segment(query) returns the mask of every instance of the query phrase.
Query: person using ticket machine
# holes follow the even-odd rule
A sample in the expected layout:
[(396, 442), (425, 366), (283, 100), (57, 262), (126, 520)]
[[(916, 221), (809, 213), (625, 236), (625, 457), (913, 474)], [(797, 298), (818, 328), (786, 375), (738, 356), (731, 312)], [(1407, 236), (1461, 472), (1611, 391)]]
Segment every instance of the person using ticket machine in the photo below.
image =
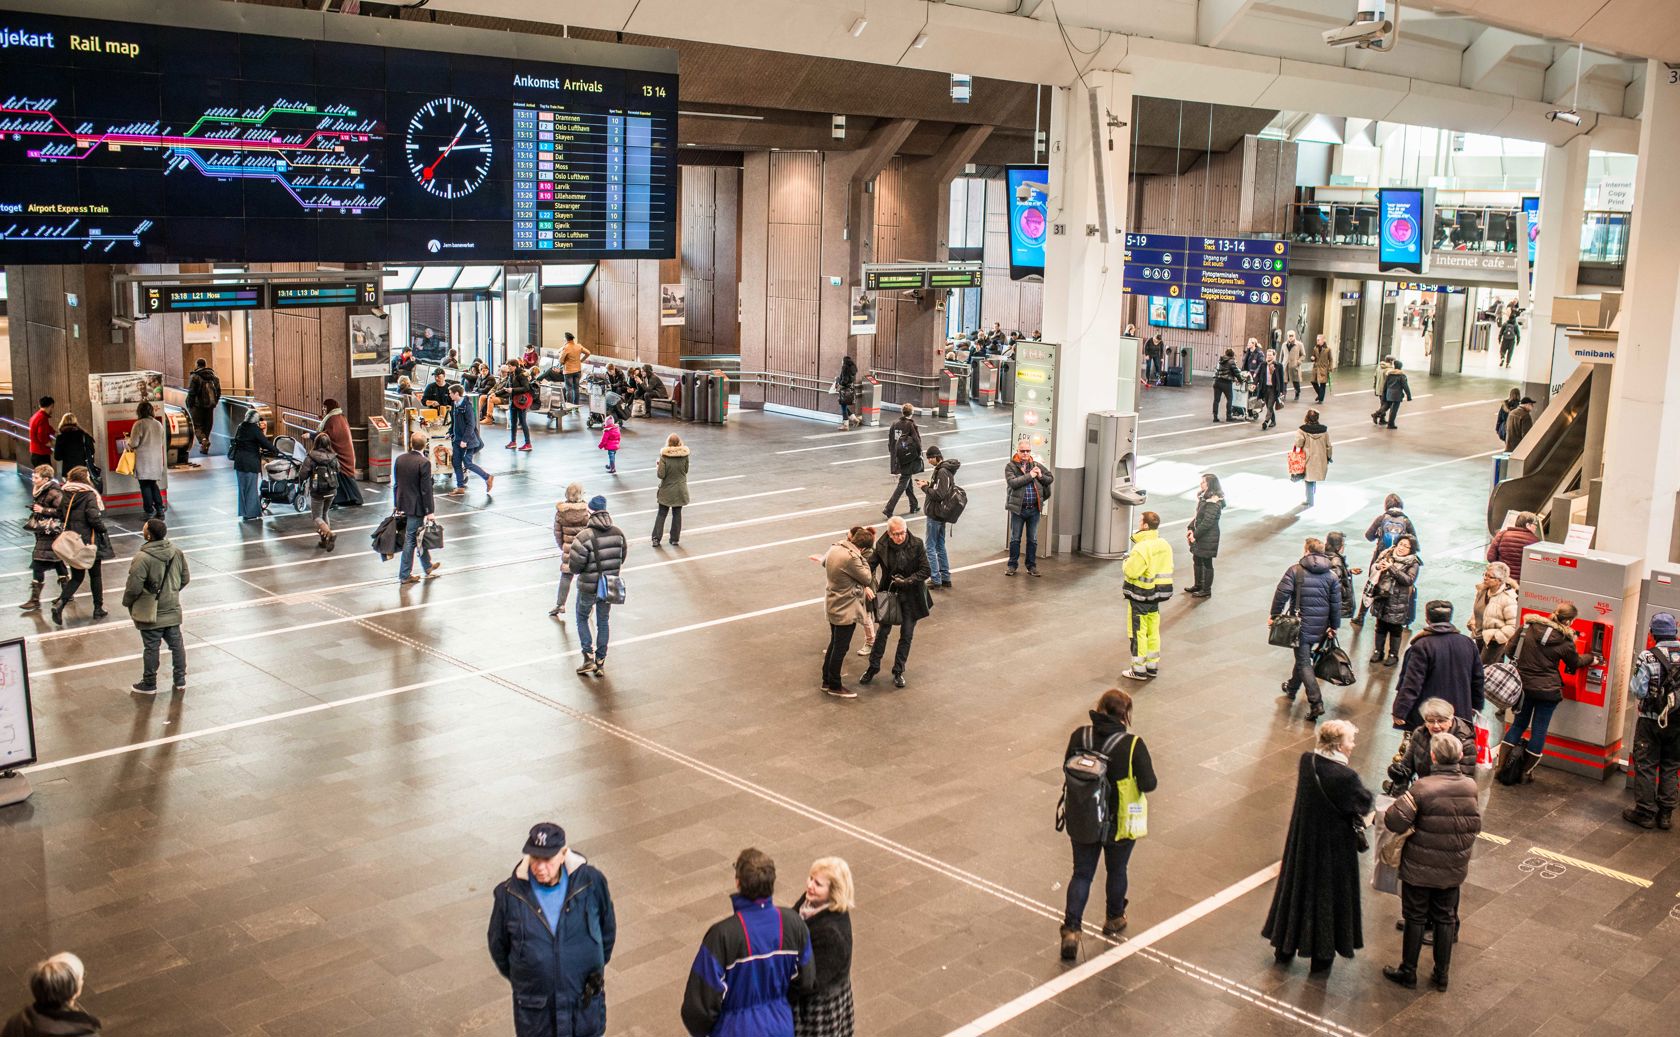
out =
[(1563, 677), (1559, 667), (1573, 675), (1585, 667), (1587, 683), (1604, 681), (1603, 624), (1593, 624), (1593, 645), (1587, 652), (1579, 651), (1573, 625), (1579, 615), (1576, 606), (1568, 602), (1560, 603), (1550, 616), (1530, 614), (1520, 633), (1512, 639), (1510, 657), (1519, 670), (1523, 692), (1522, 703), (1500, 746), (1496, 773), (1502, 784), (1530, 783), (1542, 758), (1551, 719), (1563, 697)]

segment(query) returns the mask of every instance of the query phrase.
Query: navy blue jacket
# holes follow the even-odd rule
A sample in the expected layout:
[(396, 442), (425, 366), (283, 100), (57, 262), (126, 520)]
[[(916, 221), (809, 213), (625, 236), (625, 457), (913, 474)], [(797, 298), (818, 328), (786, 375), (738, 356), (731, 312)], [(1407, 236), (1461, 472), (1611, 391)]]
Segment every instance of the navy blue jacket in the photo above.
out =
[(1302, 622), (1300, 639), (1302, 644), (1315, 645), (1322, 641), (1328, 632), (1338, 629), (1341, 616), (1341, 586), (1327, 555), (1315, 552), (1304, 556), (1298, 564), (1286, 571), (1275, 591), (1270, 614), (1274, 618), (1294, 609), (1298, 610)]
[(796, 911), (776, 907), (769, 898), (753, 901), (737, 893), (731, 897), (734, 914), (713, 925), (703, 939), (689, 975), (681, 1012), (686, 1031), (695, 1037), (794, 1037), (790, 998), (800, 1000), (814, 992), (816, 975), (811, 941), (806, 924)]
[[(488, 934), (489, 952), (499, 972), (511, 982), (516, 1037), (600, 1037), (606, 1030), (605, 997), (600, 988), (605, 965), (611, 959), (616, 937), (616, 918), (605, 876), (573, 850), (566, 861), (568, 885), (560, 922), (552, 933), (531, 887), (528, 860), (522, 860), (509, 878), (496, 887)], [(589, 998), (582, 997), (587, 983), (596, 990)]]
[(1402, 661), (1399, 681), (1391, 716), (1403, 721), (1408, 731), (1422, 727), (1422, 718), (1418, 708), (1423, 700), (1439, 697), (1451, 704), (1457, 717), (1471, 718), (1484, 705), (1484, 676), (1479, 649), (1475, 641), (1448, 623), (1429, 624), (1412, 639)]
[(478, 420), (472, 402), (465, 396), (451, 407), (451, 450), (456, 451), (462, 449), (461, 444), (465, 442), (467, 451), (475, 451), (481, 449), (483, 444), (478, 429)]

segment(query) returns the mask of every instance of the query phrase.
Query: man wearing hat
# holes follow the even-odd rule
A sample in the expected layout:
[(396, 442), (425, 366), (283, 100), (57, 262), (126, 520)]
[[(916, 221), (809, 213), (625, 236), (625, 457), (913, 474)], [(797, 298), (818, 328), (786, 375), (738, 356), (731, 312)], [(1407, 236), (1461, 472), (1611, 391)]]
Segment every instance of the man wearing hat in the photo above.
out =
[(1506, 427), (1505, 448), (1508, 452), (1515, 451), (1523, 438), (1533, 426), (1533, 407), (1535, 403), (1534, 398), (1525, 396), (1520, 399), (1519, 407), (1507, 417)]
[[(576, 673), (603, 676), (608, 644), (610, 601), (599, 593), (605, 577), (617, 577), (627, 553), (627, 539), (621, 529), (612, 523), (605, 496), (597, 495), (588, 502), (590, 514), (584, 530), (574, 537), (566, 559), (567, 570), (574, 575), (577, 588), (576, 622), (582, 655)], [(595, 635), (592, 641), (590, 622), (592, 612), (595, 617)]]
[(598, 1037), (606, 1032), (604, 969), (613, 952), (616, 935), (615, 913), (604, 874), (567, 847), (564, 829), (546, 821), (531, 828), (521, 860), (510, 877), (496, 887), (488, 934), (489, 951), (497, 969), (512, 985), (515, 1037)]
[(1636, 806), (1623, 811), (1622, 818), (1642, 828), (1671, 830), (1674, 810), (1680, 802), (1680, 634), (1675, 615), (1663, 611), (1651, 617), (1650, 632), (1656, 646), (1639, 653), (1629, 684), (1639, 704), (1632, 754)]

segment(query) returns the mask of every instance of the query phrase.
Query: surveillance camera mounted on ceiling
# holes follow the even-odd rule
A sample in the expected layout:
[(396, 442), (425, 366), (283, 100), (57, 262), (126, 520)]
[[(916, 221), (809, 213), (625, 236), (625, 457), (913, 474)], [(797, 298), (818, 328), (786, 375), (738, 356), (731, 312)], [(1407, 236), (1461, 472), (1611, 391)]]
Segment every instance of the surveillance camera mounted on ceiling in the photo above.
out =
[[(1357, 0), (1357, 9), (1354, 21), (1347, 25), (1322, 32), (1323, 40), (1327, 45), (1339, 47), (1349, 46), (1386, 52), (1392, 50), (1398, 39), (1399, 12), (1397, 0)], [(1390, 2), (1395, 6), (1394, 19), (1390, 21), (1386, 14)]]

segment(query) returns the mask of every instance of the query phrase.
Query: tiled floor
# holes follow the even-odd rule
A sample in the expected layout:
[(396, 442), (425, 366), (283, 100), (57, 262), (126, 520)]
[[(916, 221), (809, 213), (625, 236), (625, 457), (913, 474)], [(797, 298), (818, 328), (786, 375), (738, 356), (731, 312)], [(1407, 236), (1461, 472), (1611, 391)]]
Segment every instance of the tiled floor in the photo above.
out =
[[(861, 1034), (939, 1036), (1066, 972), (1054, 951), (1068, 846), (1051, 828), (1064, 738), (1120, 668), (1119, 565), (1065, 557), (1046, 561), (1042, 581), (1002, 577), (1002, 411), (928, 424), (962, 468), (972, 503), (950, 541), (957, 586), (919, 629), (906, 688), (839, 703), (817, 694), (822, 574), (808, 559), (853, 523), (875, 521), (890, 487), (880, 429), (842, 436), (798, 419), (738, 412), (727, 428), (638, 423), (628, 431), (619, 476), (606, 476), (592, 435), (538, 432), (535, 453), (486, 452), (499, 492), (438, 506), (449, 532), (442, 580), (403, 590), (360, 538), (382, 515), (377, 505), (335, 514), (344, 534), (335, 555), (317, 551), (307, 517), (289, 514), (250, 528), (231, 521), (232, 478), (217, 469), (177, 478), (171, 500), (196, 579), (186, 595), (192, 688), (182, 697), (130, 698), (139, 640), (122, 617), (89, 627), (85, 596), (58, 633), (39, 615), (0, 618), (0, 636), (28, 636), (42, 757), (33, 800), (0, 813), (0, 987), (13, 1002), (30, 962), (67, 947), (89, 962), (89, 1006), (123, 1035), (509, 1034), (508, 993), (483, 949), (489, 890), (511, 870), (527, 825), (553, 818), (610, 878), (621, 926), (608, 984), (611, 1033), (670, 1035), (697, 938), (724, 909), (732, 855), (752, 843), (776, 856), (790, 900), (810, 859), (834, 852), (850, 859), (859, 882), (855, 974)], [(1206, 423), (1207, 386), (1149, 392), (1144, 411), (1145, 480), (1188, 577), (1181, 531), (1200, 471), (1219, 471), (1230, 496), (1214, 598), (1166, 608), (1164, 677), (1134, 693), (1162, 782), (1131, 871), (1134, 936), (1276, 862), (1297, 758), (1312, 730), (1276, 693), (1288, 662), (1263, 644), (1271, 588), (1305, 536), (1340, 527), (1357, 538), (1390, 489), (1404, 494), (1423, 532), (1425, 593), (1467, 603), (1477, 569), (1498, 382), (1418, 377), (1396, 433), (1370, 426), (1366, 374), (1348, 372), (1325, 409), (1338, 456), (1315, 510), (1301, 511), (1282, 462), (1300, 407), (1283, 410), (1279, 431)], [(1534, 786), (1495, 794), (1475, 863), (1452, 994), (1408, 993), (1381, 981), (1379, 966), (1398, 957), (1397, 901), (1368, 894), (1365, 951), (1324, 978), (1278, 970), (1258, 933), (1271, 888), (1263, 885), (991, 1032), (1188, 1034), (1647, 1033), (1673, 1029), (1680, 941), (1680, 843), (1620, 823), (1621, 790), (1546, 771)], [(629, 604), (614, 611), (609, 677), (576, 678), (573, 625), (547, 619), (556, 571), (548, 509), (570, 479), (604, 494), (632, 538)], [(692, 504), (681, 549), (649, 547), (655, 450), (674, 427), (694, 448)], [(1363, 675), (1358, 686), (1329, 692), (1332, 712), (1362, 726), (1358, 764), (1374, 784), (1395, 744), (1384, 717), (1394, 670)], [(0, 592), (25, 596), (27, 555), (18, 534), (0, 548)], [(21, 514), (23, 494), (9, 478), (0, 493)]]

